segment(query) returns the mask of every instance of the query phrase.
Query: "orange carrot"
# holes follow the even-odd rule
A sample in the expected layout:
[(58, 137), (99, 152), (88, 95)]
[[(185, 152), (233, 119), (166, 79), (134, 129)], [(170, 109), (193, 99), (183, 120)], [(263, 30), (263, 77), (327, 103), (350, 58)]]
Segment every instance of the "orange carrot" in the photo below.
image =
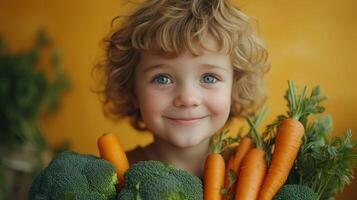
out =
[(233, 163), (234, 157), (232, 154), (229, 158), (227, 163), (226, 166), (225, 174), (224, 185), (224, 186), (227, 190), (230, 184), (231, 184), (229, 178), (229, 170), (232, 170), (233, 173), (234, 171)]
[(236, 178), (236, 175), (234, 171), (233, 170), (233, 165), (234, 155), (231, 155), (229, 158), (227, 163), (226, 166), (224, 180), (224, 187), (226, 192), (223, 195), (222, 199), (225, 200), (230, 200), (230, 195), (232, 195), (232, 188), (236, 187), (235, 186), (235, 182), (234, 180), (231, 179), (231, 175), (232, 176)]
[(302, 124), (298, 120), (292, 119), (286, 119), (282, 121), (279, 127), (276, 139), (275, 148), (272, 158), (272, 161), (268, 173), (261, 190), (259, 196), (258, 200), (271, 200), (276, 194), (283, 185), (287, 179), (290, 171), (292, 167), (298, 153), (300, 146), (302, 142), (302, 138), (304, 133), (304, 128)]
[(249, 132), (254, 140), (256, 147), (252, 149), (251, 148), (245, 157), (244, 157), (238, 173), (237, 186), (236, 191), (235, 200), (256, 200), (259, 194), (260, 189), (262, 184), (263, 184), (267, 169), (267, 165), (264, 147), (264, 143), (262, 138), (259, 134), (256, 129), (258, 124), (264, 119), (267, 113), (266, 107), (263, 107), (261, 112), (258, 115), (254, 123), (248, 118), (247, 119), (248, 123), (250, 124), (251, 128)]
[[(236, 180), (239, 174), (239, 169), (244, 158), (253, 147), (253, 140), (254, 136), (253, 129), (250, 129), (247, 135), (241, 139), (241, 141), (239, 145), (236, 149), (236, 151), (233, 158), (232, 164), (228, 165), (226, 170), (225, 183), (225, 188), (227, 189), (231, 184), (230, 190), (227, 190), (227, 197), (231, 196), (233, 197), (235, 196), (236, 188), (236, 182), (232, 185), (228, 176), (229, 176), (228, 172), (231, 170), (232, 174)], [(265, 107), (261, 110), (265, 112), (260, 113), (255, 122), (254, 126), (258, 127), (261, 123), (266, 114), (267, 111)]]
[(249, 151), (249, 150), (253, 148), (253, 142), (251, 138), (247, 136), (245, 137), (244, 137), (237, 148), (234, 158), (233, 163), (233, 169), (237, 174), (239, 169), (239, 168), (243, 159), (247, 154)]
[(116, 169), (117, 175), (119, 181), (119, 185), (120, 187), (124, 186), (124, 173), (128, 170), (129, 166), (129, 163), (125, 153), (118, 140), (115, 136), (114, 134), (102, 134), (104, 135), (100, 136), (97, 142), (100, 154), (100, 157), (108, 161), (113, 164)]
[(231, 172), (235, 179), (237, 177), (241, 163), (243, 159), (247, 154), (249, 150), (253, 148), (253, 142), (251, 138), (247, 136), (244, 136), (239, 145), (236, 149), (235, 153), (229, 160), (227, 164), (225, 176), (225, 180), (224, 187), (225, 187), (227, 191), (227, 195), (226, 196), (230, 195), (235, 196), (236, 183), (231, 183), (231, 179), (229, 177), (229, 172)]
[(219, 153), (211, 153), (207, 158), (205, 163), (204, 174), (204, 200), (220, 200), (222, 199), (221, 190), (223, 186), (224, 180), (225, 166), (225, 162), (221, 154)]
[(300, 122), (306, 122), (308, 114), (317, 113), (321, 113), (324, 109), (318, 104), (323, 100), (327, 98), (321, 94), (319, 87), (314, 88), (311, 93), (310, 97), (306, 97), (307, 86), (305, 86), (301, 95), (296, 95), (295, 91), (296, 89), (295, 83), (291, 80), (288, 80), (288, 88), (286, 98), (288, 101), (289, 110), (288, 115), (279, 125), (275, 142), (274, 152), (273, 152), (271, 164), (269, 168), (267, 176), (264, 182), (258, 198), (260, 200), (271, 200), (285, 183), (299, 151), (304, 133), (304, 125)]
[(250, 150), (243, 160), (242, 165), (240, 169), (238, 179), (235, 200), (254, 200), (258, 198), (260, 188), (264, 180), (266, 174), (267, 168), (265, 157), (265, 151), (261, 149), (255, 148)]
[(225, 169), (225, 161), (221, 153), (225, 147), (229, 145), (226, 140), (224, 140), (225, 135), (228, 131), (219, 133), (221, 134), (216, 134), (211, 138), (210, 142), (210, 146), (212, 151), (207, 157), (205, 161), (204, 168), (203, 182), (204, 184), (204, 200), (222, 200), (222, 191), (224, 183)]

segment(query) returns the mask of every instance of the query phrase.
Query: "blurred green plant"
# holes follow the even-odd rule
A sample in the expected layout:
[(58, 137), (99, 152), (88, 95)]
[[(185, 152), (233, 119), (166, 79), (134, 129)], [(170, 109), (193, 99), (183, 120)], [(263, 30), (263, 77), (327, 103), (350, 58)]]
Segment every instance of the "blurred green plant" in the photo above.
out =
[(49, 47), (51, 42), (44, 30), (38, 32), (36, 43), (30, 51), (22, 53), (12, 53), (7, 51), (4, 41), (0, 38), (0, 123), (0, 142), (3, 147), (14, 148), (27, 142), (34, 143), (38, 146), (45, 145), (41, 134), (39, 118), (45, 112), (52, 112), (57, 111), (59, 99), (63, 92), (68, 89), (70, 84), (69, 80), (63, 72), (60, 61), (60, 55), (58, 50), (54, 50), (52, 54), (52, 66), (49, 66), (54, 69), (55, 79), (51, 82), (47, 77), (45, 71), (38, 69), (37, 65), (41, 57), (41, 52), (44, 48)]
[[(6, 182), (3, 171), (4, 167), (4, 163), (2, 159), (6, 157), (8, 152), (20, 150), (24, 144), (30, 144), (35, 147), (38, 157), (39, 163), (37, 168), (41, 168), (41, 152), (46, 149), (50, 149), (47, 144), (42, 134), (40, 120), (44, 113), (52, 113), (57, 111), (60, 97), (70, 86), (70, 82), (63, 70), (60, 61), (60, 54), (58, 50), (51, 47), (51, 41), (44, 30), (39, 30), (34, 46), (29, 50), (25, 52), (17, 53), (10, 52), (7, 48), (3, 39), (0, 37), (0, 157), (0, 185), (4, 186)], [(50, 50), (51, 54), (51, 59), (50, 66), (40, 66), (40, 62), (45, 59), (44, 50)], [(44, 69), (49, 70), (47, 74)], [(2, 195), (0, 193), (0, 200)]]

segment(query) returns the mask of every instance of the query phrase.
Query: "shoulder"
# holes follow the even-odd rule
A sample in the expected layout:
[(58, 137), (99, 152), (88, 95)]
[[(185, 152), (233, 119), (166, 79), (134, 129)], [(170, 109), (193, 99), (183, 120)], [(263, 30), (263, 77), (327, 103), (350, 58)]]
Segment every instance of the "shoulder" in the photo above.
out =
[(134, 147), (134, 148), (127, 151), (126, 150), (126, 155), (128, 159), (130, 165), (134, 164), (140, 161), (148, 160), (148, 158), (143, 148), (144, 147), (138, 146)]

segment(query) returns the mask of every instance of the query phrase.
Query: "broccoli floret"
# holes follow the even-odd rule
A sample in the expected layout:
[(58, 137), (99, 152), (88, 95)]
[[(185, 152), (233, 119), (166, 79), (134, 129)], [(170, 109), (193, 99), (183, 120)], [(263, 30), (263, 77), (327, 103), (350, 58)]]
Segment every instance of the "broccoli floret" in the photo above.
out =
[(318, 199), (318, 195), (309, 187), (304, 185), (290, 184), (288, 184), (283, 186), (274, 198), (274, 200), (316, 200)]
[[(116, 194), (116, 190), (115, 186), (118, 182), (117, 176), (115, 170), (115, 168), (108, 162), (101, 159), (94, 159), (82, 169), (82, 173), (86, 176), (91, 191), (95, 191), (101, 194), (110, 199), (111, 199), (115, 198)], [(100, 173), (92, 173), (98, 171), (98, 169), (100, 169)], [(110, 175), (112, 176), (107, 176)]]
[(165, 200), (199, 200), (203, 199), (202, 181), (198, 177), (194, 176), (183, 170), (179, 170), (167, 164), (165, 164), (159, 161), (142, 161), (132, 165), (130, 169), (125, 174), (125, 185), (118, 195), (118, 200), (158, 200), (156, 199)]
[(108, 199), (105, 196), (96, 192), (80, 193), (67, 192), (63, 197), (58, 200), (79, 200), (77, 199), (84, 200), (103, 200)]
[(43, 199), (50, 200), (66, 199), (81, 200), (95, 199), (102, 200), (116, 199), (116, 184), (118, 184), (115, 168), (107, 161), (91, 155), (84, 155), (69, 151), (66, 151), (56, 156), (46, 168), (42, 170), (32, 183), (29, 196), (31, 200), (41, 200)]

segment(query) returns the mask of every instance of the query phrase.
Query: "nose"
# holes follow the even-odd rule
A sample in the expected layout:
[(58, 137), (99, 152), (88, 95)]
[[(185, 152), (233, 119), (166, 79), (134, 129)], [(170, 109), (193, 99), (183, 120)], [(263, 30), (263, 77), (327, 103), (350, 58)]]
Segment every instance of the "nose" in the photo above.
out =
[(179, 107), (194, 107), (198, 106), (202, 103), (202, 99), (200, 96), (199, 91), (197, 91), (194, 87), (194, 86), (187, 85), (185, 86), (179, 87), (176, 92), (176, 94), (173, 102), (174, 106)]

